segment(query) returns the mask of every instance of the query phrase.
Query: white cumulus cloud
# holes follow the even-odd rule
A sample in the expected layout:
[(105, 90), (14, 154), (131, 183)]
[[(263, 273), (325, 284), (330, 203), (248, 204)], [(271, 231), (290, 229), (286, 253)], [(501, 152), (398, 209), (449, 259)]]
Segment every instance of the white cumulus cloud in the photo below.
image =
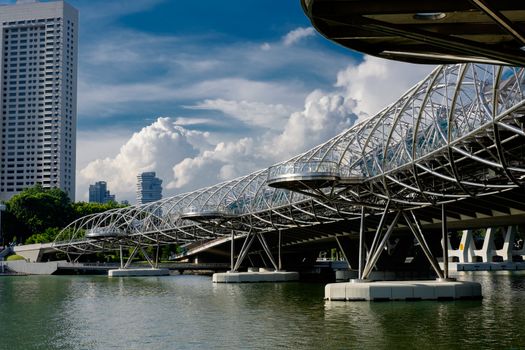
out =
[(275, 156), (273, 157), (280, 160), (291, 157), (321, 143), (351, 127), (357, 119), (355, 112), (356, 102), (350, 97), (344, 96), (337, 92), (327, 93), (316, 90), (307, 96), (304, 107), (302, 111), (291, 114), (286, 125), (281, 133), (267, 142), (264, 151)]
[(157, 176), (168, 181), (172, 176), (172, 165), (181, 162), (185, 157), (198, 155), (198, 149), (205, 149), (207, 133), (187, 130), (177, 125), (169, 118), (158, 118), (154, 123), (133, 134), (129, 140), (121, 147), (118, 154), (114, 157), (109, 157), (92, 161), (80, 171), (79, 184), (83, 188), (87, 188), (88, 184), (101, 180), (107, 181), (109, 189), (121, 199), (132, 199), (136, 183), (136, 176), (140, 173), (146, 171), (157, 171)]
[(269, 104), (258, 102), (253, 102), (242, 100), (208, 99), (193, 106), (188, 106), (189, 109), (218, 110), (250, 125), (258, 126), (270, 129), (274, 129), (281, 130), (287, 118), (292, 111), (292, 108), (281, 104)]
[(189, 108), (197, 110), (216, 110), (259, 130), (255, 135), (240, 135), (219, 130), (207, 133), (189, 130), (193, 125), (207, 124), (208, 119), (200, 117), (158, 118), (155, 122), (136, 133), (122, 146), (116, 156), (102, 159), (97, 157), (80, 171), (80, 186), (85, 189), (89, 183), (99, 180), (107, 180), (111, 191), (122, 199), (133, 199), (137, 173), (144, 171), (155, 171), (164, 181), (164, 196), (196, 189), (240, 176), (289, 158), (321, 143), (351, 127), (357, 119), (374, 113), (392, 102), (432, 69), (428, 66), (418, 66), (392, 62), (366, 57), (360, 64), (352, 64), (337, 74), (337, 82), (331, 91), (313, 90), (303, 101), (303, 107), (294, 111), (282, 102), (269, 103), (267, 94), (262, 90), (258, 93), (253, 91), (248, 95), (242, 93), (242, 84), (231, 89), (231, 98), (215, 98), (205, 99)]
[(337, 75), (337, 81), (336, 86), (345, 89), (347, 96), (351, 96), (357, 102), (356, 109), (369, 115), (373, 115), (389, 104), (393, 102), (409, 89), (431, 72), (434, 66), (428, 65), (418, 65), (405, 63), (383, 59), (370, 56), (365, 56), (364, 61), (358, 65), (350, 65), (344, 70), (340, 71)]
[(300, 27), (289, 32), (283, 37), (283, 42), (285, 46), (290, 46), (298, 42), (304, 38), (308, 37), (313, 36), (315, 35), (315, 31), (313, 27), (309, 27), (305, 28), (304, 27)]

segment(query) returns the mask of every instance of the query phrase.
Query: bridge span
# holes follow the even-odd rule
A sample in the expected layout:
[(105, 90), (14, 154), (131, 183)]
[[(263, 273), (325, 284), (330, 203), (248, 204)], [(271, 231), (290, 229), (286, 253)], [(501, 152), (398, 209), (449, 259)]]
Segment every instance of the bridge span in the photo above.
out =
[[(64, 229), (53, 246), (71, 256), (114, 250), (120, 247), (153, 246), (171, 244), (181, 245), (217, 240), (226, 243), (237, 237), (245, 237), (232, 255), (231, 268), (235, 271), (240, 267), (252, 246), (262, 252), (269, 265), (279, 269), (279, 263), (275, 257), (279, 247), (290, 250), (311, 244), (335, 244), (344, 251), (337, 237), (343, 236), (361, 243), (361, 257), (356, 263), (365, 279), (376, 265), (385, 246), (406, 235), (417, 242), (437, 276), (444, 277), (434, 256), (445, 231), (504, 225), (523, 225), (525, 216), (525, 141), (524, 123), (525, 105), (525, 69), (520, 67), (469, 63), (439, 66), (430, 75), (376, 115), (360, 122), (325, 143), (291, 159), (237, 179), (144, 205), (118, 209), (82, 218)], [(364, 257), (363, 249), (368, 248), (368, 260)], [(359, 253), (347, 257), (354, 260)]]
[[(278, 270), (283, 269), (281, 257), (299, 252), (335, 246), (359, 272), (359, 279), (367, 279), (374, 268), (386, 261), (391, 266), (396, 261), (386, 252), (409, 251), (416, 248), (425, 263), (440, 279), (448, 278), (448, 246), (450, 231), (479, 228), (513, 227), (517, 236), (523, 235), (525, 204), (525, 74), (523, 52), (525, 37), (521, 32), (523, 4), (506, 2), (490, 5), (480, 0), (447, 2), (437, 1), (337, 0), (302, 0), (304, 11), (321, 34), (342, 45), (382, 57), (420, 63), (445, 63), (391, 104), (375, 115), (356, 124), (323, 144), (290, 159), (242, 177), (149, 204), (113, 210), (79, 219), (63, 230), (52, 246), (72, 259), (83, 255), (126, 248), (141, 249), (173, 244), (187, 247), (185, 257), (213, 252), (216, 247), (229, 246), (230, 269), (237, 272), (257, 252), (266, 263)], [(436, 254), (442, 254), (443, 269), (439, 266)]]

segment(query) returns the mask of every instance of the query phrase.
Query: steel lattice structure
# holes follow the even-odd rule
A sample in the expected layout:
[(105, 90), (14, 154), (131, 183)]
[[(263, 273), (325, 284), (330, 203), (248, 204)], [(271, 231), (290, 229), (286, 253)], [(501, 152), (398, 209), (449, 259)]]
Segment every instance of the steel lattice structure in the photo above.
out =
[(64, 229), (54, 243), (54, 247), (70, 254), (90, 253), (116, 249), (119, 245), (150, 245), (193, 242), (228, 235), (232, 232), (243, 234), (335, 222), (358, 216), (363, 206), (380, 212), (390, 209), (401, 211), (523, 188), (525, 181), (525, 68), (468, 63), (440, 66), (396, 101), (371, 118), (362, 121), (328, 141), (294, 158), (242, 177), (149, 204), (118, 209), (81, 218)]

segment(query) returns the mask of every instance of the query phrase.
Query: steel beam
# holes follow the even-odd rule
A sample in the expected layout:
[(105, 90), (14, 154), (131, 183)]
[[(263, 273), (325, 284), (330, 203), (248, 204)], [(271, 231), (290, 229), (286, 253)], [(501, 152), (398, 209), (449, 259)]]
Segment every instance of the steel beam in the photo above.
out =
[(425, 240), (418, 223), (416, 218), (412, 212), (411, 212), (414, 222), (411, 222), (411, 220), (407, 213), (403, 211), (403, 216), (409, 227), (419, 244), (428, 260), (439, 278), (443, 278), (443, 273), (440, 268), (435, 258), (431, 252)]
[(448, 229), (447, 224), (446, 207), (445, 203), (441, 205), (442, 209), (442, 219), (441, 217), (442, 225), (442, 238), (443, 260), (443, 276), (446, 280), (447, 279), (449, 278), (449, 274), (448, 251)]
[(381, 254), (386, 243), (394, 229), (401, 215), (401, 211), (398, 211), (392, 222), (376, 250), (373, 254), (370, 260), (368, 261), (363, 274), (362, 279), (367, 279), (378, 260)]
[(364, 249), (364, 228), (365, 212), (365, 208), (361, 206), (361, 215), (359, 235), (359, 256), (358, 275), (358, 279), (362, 279), (363, 272), (364, 266), (364, 254), (365, 256)]

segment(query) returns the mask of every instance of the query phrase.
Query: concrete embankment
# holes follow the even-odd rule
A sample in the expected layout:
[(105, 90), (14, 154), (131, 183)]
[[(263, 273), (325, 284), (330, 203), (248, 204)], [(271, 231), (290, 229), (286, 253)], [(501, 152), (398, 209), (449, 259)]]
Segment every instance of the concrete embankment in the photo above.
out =
[(33, 263), (22, 260), (15, 261), (5, 261), (3, 262), (7, 270), (20, 274), (41, 275), (50, 275), (54, 273), (58, 270), (59, 261), (48, 262), (38, 263)]

